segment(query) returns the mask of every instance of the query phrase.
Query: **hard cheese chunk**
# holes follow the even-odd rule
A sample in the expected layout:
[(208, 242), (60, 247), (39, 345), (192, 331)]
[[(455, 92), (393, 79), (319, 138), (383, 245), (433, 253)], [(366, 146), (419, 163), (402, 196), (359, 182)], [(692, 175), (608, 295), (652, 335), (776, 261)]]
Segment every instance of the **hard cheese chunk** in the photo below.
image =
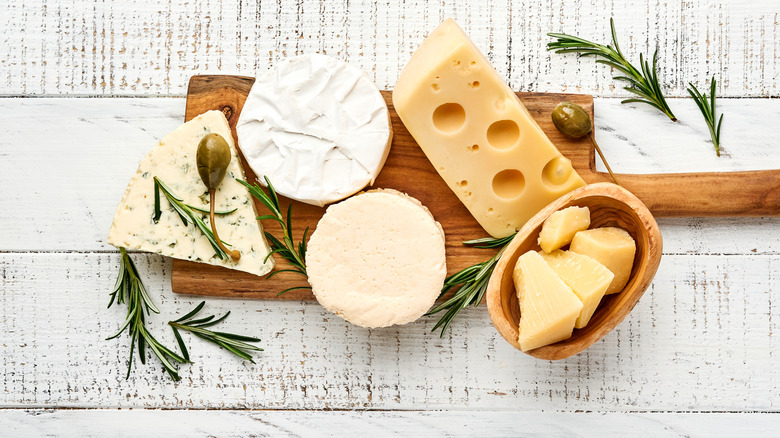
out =
[(629, 280), (633, 264), (636, 248), (633, 238), (624, 229), (612, 227), (605, 227), (583, 231), (576, 233), (570, 246), (570, 251), (589, 256), (605, 266), (614, 274), (614, 278), (607, 290), (606, 294), (620, 293)]
[(519, 342), (522, 350), (527, 351), (566, 339), (571, 337), (577, 319), (583, 307), (583, 303), (536, 251), (529, 251), (520, 257), (514, 270), (513, 275), (520, 305)]
[[(209, 111), (184, 124), (168, 135), (140, 162), (137, 172), (131, 180), (118, 207), (108, 235), (108, 242), (114, 246), (156, 253), (176, 258), (216, 265), (260, 275), (268, 273), (273, 267), (273, 259), (264, 260), (269, 252), (250, 195), (237, 179), (245, 179), (228, 122), (221, 111)], [(154, 177), (158, 177), (175, 195), (191, 206), (208, 210), (208, 192), (198, 173), (195, 157), (199, 141), (208, 133), (216, 133), (224, 137), (230, 148), (232, 157), (225, 177), (216, 192), (216, 211), (237, 210), (233, 213), (215, 217), (220, 238), (242, 254), (238, 262), (219, 259), (206, 237), (192, 224), (184, 225), (178, 214), (173, 211), (164, 195), (159, 195), (162, 214), (157, 223), (152, 220), (154, 212)], [(202, 214), (204, 221), (208, 224), (207, 214)]]
[(569, 251), (556, 250), (549, 254), (543, 252), (539, 253), (553, 270), (573, 291), (582, 302), (583, 307), (575, 323), (575, 328), (585, 327), (590, 320), (614, 277), (613, 273), (600, 263), (590, 257)]
[(400, 76), (393, 91), (393, 104), (402, 121), (441, 176), (484, 229), (494, 237), (508, 236), (554, 199), (585, 184), (572, 167), (570, 161), (561, 155), (516, 96), (479, 50), (451, 18), (433, 31), (414, 54)]
[(583, 230), (587, 230), (590, 225), (590, 215), (588, 207), (578, 207), (575, 206), (554, 212), (544, 223), (539, 236), (538, 242), (543, 251), (549, 253), (570, 243), (574, 235), (578, 232)]

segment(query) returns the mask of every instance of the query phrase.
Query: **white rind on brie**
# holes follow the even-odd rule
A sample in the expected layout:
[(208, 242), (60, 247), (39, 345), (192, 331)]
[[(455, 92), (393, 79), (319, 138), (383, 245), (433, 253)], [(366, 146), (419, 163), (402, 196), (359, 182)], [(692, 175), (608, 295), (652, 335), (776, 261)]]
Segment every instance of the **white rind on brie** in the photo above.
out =
[(269, 177), (278, 193), (303, 202), (320, 206), (346, 198), (373, 183), (384, 164), (391, 144), (392, 132), (388, 108), (378, 89), (363, 71), (340, 60), (325, 55), (315, 54), (287, 58), (266, 73), (258, 76), (243, 107), (237, 126), (239, 145), (248, 163), (264, 185), (263, 176)]
[(409, 323), (419, 318), (433, 305), (441, 290), (446, 276), (445, 237), (442, 228), (429, 211), (416, 199), (394, 190), (380, 189), (360, 194), (328, 208), (308, 243), (307, 256), (307, 272), (314, 295), (323, 307), (356, 325), (366, 327), (384, 327)]
[[(142, 159), (136, 173), (131, 180), (118, 207), (108, 235), (108, 243), (115, 246), (155, 253), (176, 258), (216, 265), (260, 275), (267, 274), (273, 267), (273, 259), (264, 260), (270, 251), (264, 237), (251, 197), (246, 189), (236, 179), (245, 179), (230, 128), (224, 115), (218, 111), (209, 111), (184, 124), (163, 138), (157, 147)], [(234, 213), (216, 216), (217, 229), (222, 240), (241, 252), (240, 261), (220, 260), (206, 237), (192, 224), (184, 225), (178, 214), (173, 211), (164, 195), (160, 193), (160, 203), (162, 214), (157, 223), (153, 222), (155, 185), (153, 180), (155, 176), (171, 189), (173, 194), (192, 206), (208, 210), (208, 192), (198, 173), (195, 156), (199, 142), (207, 133), (216, 133), (224, 137), (230, 147), (232, 158), (225, 177), (216, 192), (216, 211), (226, 211), (236, 208)], [(208, 214), (202, 214), (203, 219), (208, 223)]]

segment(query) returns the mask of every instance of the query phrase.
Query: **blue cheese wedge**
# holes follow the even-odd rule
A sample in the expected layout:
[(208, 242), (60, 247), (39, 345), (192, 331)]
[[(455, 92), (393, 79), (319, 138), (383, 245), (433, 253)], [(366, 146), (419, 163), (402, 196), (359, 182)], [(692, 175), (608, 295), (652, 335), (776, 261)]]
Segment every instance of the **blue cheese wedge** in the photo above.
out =
[[(270, 251), (262, 231), (251, 197), (246, 189), (236, 180), (245, 178), (228, 122), (220, 111), (209, 111), (184, 124), (168, 135), (140, 162), (137, 172), (131, 180), (117, 209), (108, 236), (108, 243), (114, 246), (160, 254), (176, 258), (230, 268), (258, 275), (268, 274), (273, 267), (273, 258), (265, 260)], [(173, 211), (164, 195), (159, 195), (162, 214), (157, 223), (153, 222), (155, 185), (152, 178), (156, 177), (172, 190), (173, 194), (191, 206), (208, 210), (208, 192), (198, 173), (195, 159), (198, 143), (208, 133), (216, 133), (224, 137), (230, 148), (232, 156), (226, 175), (216, 192), (216, 211), (227, 211), (237, 209), (234, 213), (216, 216), (217, 228), (222, 240), (242, 253), (239, 262), (228, 259), (222, 260), (217, 257), (207, 238), (192, 224), (184, 225), (179, 216)], [(208, 224), (208, 214), (203, 214), (204, 219)]]
[(355, 325), (366, 327), (384, 327), (409, 323), (419, 318), (431, 307), (441, 291), (446, 274), (445, 239), (441, 226), (418, 200), (394, 190), (380, 189), (363, 193), (329, 207), (319, 223), (309, 242), (307, 252), (307, 272), (314, 295), (322, 306)]

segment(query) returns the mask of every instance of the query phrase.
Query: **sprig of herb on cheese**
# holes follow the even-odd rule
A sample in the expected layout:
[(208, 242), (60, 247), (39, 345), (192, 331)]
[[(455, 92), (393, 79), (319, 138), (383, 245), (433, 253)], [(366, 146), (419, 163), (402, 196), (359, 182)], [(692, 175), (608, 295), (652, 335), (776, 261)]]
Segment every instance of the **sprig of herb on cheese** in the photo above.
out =
[[(155, 175), (154, 180), (155, 185), (154, 192), (154, 212), (153, 221), (157, 223), (162, 213), (160, 205), (160, 191), (164, 194), (170, 205), (179, 216), (186, 227), (191, 222), (199, 229), (208, 240), (219, 259), (224, 260), (228, 259), (229, 257), (218, 244), (212, 232), (201, 217), (195, 211), (203, 212), (203, 210), (195, 208), (187, 204), (180, 198), (174, 195), (169, 187), (168, 187), (159, 179)], [(228, 214), (236, 210), (220, 213), (218, 214)], [(208, 215), (208, 210), (204, 212)], [(226, 245), (230, 245), (224, 242)]]
[(470, 266), (446, 278), (439, 298), (460, 284), (460, 286), (451, 298), (430, 310), (426, 315), (432, 315), (447, 310), (431, 331), (435, 331), (441, 326), (440, 336), (443, 337), (449, 325), (461, 310), (470, 305), (478, 306), (482, 300), (486, 292), (490, 277), (507, 244), (512, 240), (515, 234), (502, 238), (486, 238), (464, 241), (463, 244), (479, 248), (500, 248), (498, 252), (487, 261)]
[[(307, 244), (306, 239), (309, 231), (307, 227), (300, 242), (295, 245), (292, 234), (292, 203), (288, 207), (286, 220), (282, 213), (278, 197), (270, 180), (264, 177), (268, 192), (267, 194), (258, 183), (253, 185), (241, 180), (237, 180), (248, 189), (249, 193), (257, 199), (269, 210), (272, 214), (259, 216), (257, 220), (274, 220), (280, 224), (283, 236), (281, 240), (265, 230), (265, 235), (269, 242), (272, 251), (267, 255), (266, 260), (274, 254), (277, 253), (290, 264), (291, 269), (283, 269), (272, 272), (265, 278), (269, 278), (281, 272), (295, 272), (307, 277), (305, 262), (305, 257)], [(278, 296), (288, 291), (298, 289), (311, 289), (307, 286), (299, 286), (282, 290)]]
[(707, 124), (718, 158), (720, 155), (719, 145), (720, 143), (720, 131), (723, 118), (723, 113), (715, 124), (716, 117), (715, 104), (716, 80), (714, 75), (710, 87), (710, 97), (702, 93), (690, 82), (688, 92), (694, 100), (701, 111)]
[(641, 71), (632, 65), (624, 56), (618, 44), (613, 18), (610, 20), (613, 47), (609, 45), (603, 45), (592, 42), (579, 37), (561, 33), (548, 33), (547, 35), (557, 40), (548, 43), (547, 49), (556, 53), (578, 53), (582, 56), (590, 56), (601, 57), (596, 62), (609, 66), (624, 74), (615, 76), (614, 79), (628, 82), (629, 86), (624, 87), (625, 90), (640, 97), (625, 99), (620, 103), (629, 103), (634, 102), (648, 104), (658, 109), (668, 116), (672, 121), (677, 121), (662, 93), (657, 74), (657, 49), (653, 56), (652, 66), (640, 53), (640, 63)]
[(171, 362), (186, 363), (190, 360), (179, 355), (156, 340), (148, 330), (145, 324), (145, 314), (159, 313), (158, 309), (151, 300), (140, 278), (136, 267), (124, 248), (120, 248), (120, 268), (118, 277), (111, 295), (111, 299), (108, 308), (115, 302), (119, 304), (127, 303), (127, 316), (125, 322), (117, 333), (106, 340), (118, 338), (127, 329), (131, 335), (130, 352), (126, 379), (129, 378), (133, 362), (133, 353), (136, 346), (141, 363), (146, 364), (146, 347), (148, 347), (160, 361), (165, 369), (174, 381), (180, 380), (176, 366)]
[(206, 329), (223, 321), (230, 315), (230, 311), (221, 317), (215, 319), (214, 315), (201, 318), (193, 319), (204, 307), (206, 301), (203, 301), (193, 310), (177, 320), (168, 322), (172, 329), (179, 346), (185, 359), (189, 361), (189, 353), (178, 330), (183, 330), (188, 331), (197, 337), (220, 346), (239, 357), (254, 363), (251, 353), (253, 351), (263, 351), (263, 349), (246, 342), (260, 342), (258, 338), (222, 332), (216, 332)]

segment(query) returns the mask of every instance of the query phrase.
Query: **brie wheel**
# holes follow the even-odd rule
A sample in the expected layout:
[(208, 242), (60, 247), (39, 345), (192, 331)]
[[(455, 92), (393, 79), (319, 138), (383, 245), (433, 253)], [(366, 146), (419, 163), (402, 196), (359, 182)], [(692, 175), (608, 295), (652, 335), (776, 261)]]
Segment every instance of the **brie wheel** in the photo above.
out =
[(388, 108), (378, 89), (363, 71), (335, 58), (319, 54), (287, 58), (266, 73), (258, 76), (248, 96), (237, 125), (239, 145), (248, 163), (264, 185), (264, 176), (268, 177), (279, 194), (307, 203), (320, 206), (340, 200), (356, 193), (373, 182), (384, 164), (391, 144), (392, 134)]
[(419, 318), (431, 307), (441, 291), (446, 276), (445, 239), (441, 226), (418, 200), (395, 190), (381, 189), (366, 192), (329, 207), (310, 239), (307, 250), (307, 273), (314, 295), (323, 307), (356, 325), (366, 327), (384, 327), (409, 323)]

